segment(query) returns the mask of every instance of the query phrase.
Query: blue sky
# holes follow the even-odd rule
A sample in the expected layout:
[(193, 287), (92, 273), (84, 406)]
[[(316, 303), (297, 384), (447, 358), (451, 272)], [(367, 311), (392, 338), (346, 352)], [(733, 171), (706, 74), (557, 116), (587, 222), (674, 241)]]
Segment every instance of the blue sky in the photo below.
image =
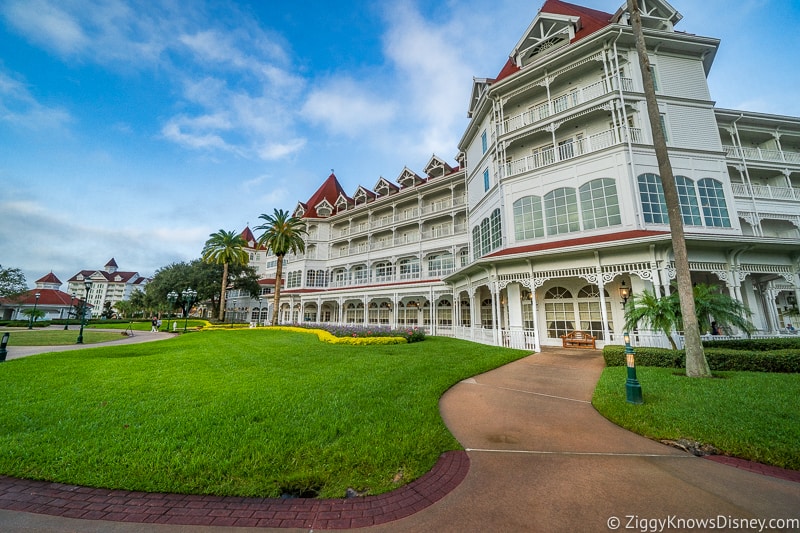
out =
[[(315, 191), (332, 169), (350, 195), (361, 185), (371, 188), (381, 176), (394, 180), (406, 165), (419, 173), (434, 152), (454, 164), (457, 143), (464, 129), (472, 77), (494, 77), (545, 0), (325, 1), (286, 2), (71, 0), (0, 0), (0, 265), (21, 268), (30, 284), (52, 270), (63, 282), (82, 268), (100, 268), (113, 256), (121, 268), (149, 275), (169, 263), (197, 258), (208, 235), (219, 229), (239, 231), (276, 207), (291, 210)], [(800, 3), (790, 0), (673, 0), (671, 4), (685, 16), (676, 29), (723, 40), (710, 75), (711, 94), (719, 106), (800, 117), (798, 58)], [(613, 13), (623, 1), (579, 0), (574, 3)]]

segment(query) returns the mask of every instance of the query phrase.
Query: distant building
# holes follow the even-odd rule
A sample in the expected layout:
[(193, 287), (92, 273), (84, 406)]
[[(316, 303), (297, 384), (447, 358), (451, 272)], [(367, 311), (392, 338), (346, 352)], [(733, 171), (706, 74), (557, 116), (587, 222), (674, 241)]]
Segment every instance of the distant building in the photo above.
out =
[(35, 308), (45, 313), (43, 318), (38, 320), (46, 320), (74, 318), (73, 306), (80, 306), (83, 300), (60, 290), (62, 283), (52, 272), (36, 281), (35, 289), (25, 292), (16, 299), (10, 299), (6, 298), (0, 299), (0, 314), (3, 320), (28, 320), (27, 316), (22, 313), (26, 310)]
[(106, 302), (109, 302), (112, 308), (117, 302), (129, 299), (134, 290), (144, 291), (146, 286), (150, 279), (142, 276), (137, 272), (119, 271), (116, 261), (112, 257), (102, 270), (83, 270), (76, 274), (68, 280), (68, 293), (81, 297), (85, 297), (85, 280), (88, 279), (92, 281), (91, 289), (87, 301), (93, 308), (92, 315), (96, 317), (102, 313)]

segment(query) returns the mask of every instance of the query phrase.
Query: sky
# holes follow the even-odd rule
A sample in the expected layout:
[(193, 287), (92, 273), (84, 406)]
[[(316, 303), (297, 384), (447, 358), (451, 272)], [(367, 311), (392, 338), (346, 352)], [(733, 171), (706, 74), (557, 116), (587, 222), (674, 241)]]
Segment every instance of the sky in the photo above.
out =
[[(100, 269), (113, 256), (121, 269), (151, 276), (162, 266), (198, 258), (208, 235), (221, 229), (237, 232), (259, 224), (258, 216), (278, 208), (293, 211), (299, 201), (306, 201), (333, 170), (347, 193), (352, 195), (360, 184), (371, 189), (381, 176), (394, 181), (406, 166), (420, 174), (433, 153), (455, 165), (457, 144), (467, 124), (466, 112), (473, 77), (495, 77), (545, 0), (368, 0), (283, 2), (215, 0), (0, 0), (0, 266), (22, 269), (29, 284), (52, 271), (64, 282), (82, 269)], [(716, 106), (800, 117), (800, 59), (800, 3), (795, 0), (670, 0), (683, 17), (677, 30), (722, 39), (708, 79)], [(575, 0), (578, 4), (612, 13), (624, 3), (618, 0)]]

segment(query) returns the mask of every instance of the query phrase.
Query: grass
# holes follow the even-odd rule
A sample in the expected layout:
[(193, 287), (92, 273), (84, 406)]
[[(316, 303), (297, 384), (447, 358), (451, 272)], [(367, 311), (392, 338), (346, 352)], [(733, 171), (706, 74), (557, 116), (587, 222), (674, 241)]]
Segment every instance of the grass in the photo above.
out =
[[(101, 321), (96, 320), (86, 325), (86, 328), (95, 329), (117, 329), (124, 330), (130, 327), (135, 331), (150, 331), (152, 327), (151, 321), (135, 321), (120, 323), (105, 324)], [(167, 319), (162, 319), (162, 325), (159, 331), (172, 331), (172, 324), (177, 322), (177, 332), (183, 332), (185, 318), (173, 318)], [(189, 318), (187, 328), (203, 327), (209, 324), (205, 319), (195, 319)]]
[(340, 346), (320, 343), (314, 335), (255, 330), (205, 331), (160, 342), (53, 353), (9, 361), (0, 365), (0, 428), (0, 474), (100, 487), (147, 491), (272, 497), (309, 490), (323, 497), (343, 497), (348, 487), (375, 494), (396, 488), (395, 477), (401, 473), (403, 484), (428, 472), (442, 452), (461, 448), (441, 421), (437, 401), (448, 388), (459, 381), (524, 356), (524, 352), (435, 337), (420, 343), (384, 346)]
[(645, 403), (639, 406), (626, 403), (625, 395), (626, 367), (609, 367), (604, 370), (593, 397), (593, 405), (609, 420), (632, 431), (657, 440), (675, 440), (683, 438), (714, 446), (720, 453), (790, 469), (800, 470), (800, 412), (796, 401), (800, 396), (800, 375), (756, 372), (715, 372), (715, 379), (689, 378), (677, 374), (675, 369), (648, 367), (637, 367), (637, 376), (641, 384)]
[[(11, 329), (10, 332), (8, 346), (51, 346), (75, 344), (79, 333), (77, 327), (66, 331), (50, 329), (44, 330)], [(83, 339), (84, 344), (89, 344), (121, 339), (121, 332), (90, 331), (84, 328)]]

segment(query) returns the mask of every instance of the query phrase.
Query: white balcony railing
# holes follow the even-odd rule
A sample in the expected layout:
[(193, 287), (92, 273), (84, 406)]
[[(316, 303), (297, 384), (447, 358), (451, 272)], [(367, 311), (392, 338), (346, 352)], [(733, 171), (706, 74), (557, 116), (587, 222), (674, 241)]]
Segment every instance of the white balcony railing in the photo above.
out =
[[(574, 140), (560, 144), (556, 147), (550, 147), (526, 157), (508, 162), (501, 168), (503, 173), (501, 177), (506, 177), (520, 174), (559, 162), (568, 160), (586, 154), (604, 149), (617, 143), (614, 130), (606, 130), (606, 131), (584, 138)], [(642, 138), (641, 130), (637, 128), (628, 128), (633, 143), (642, 143)]]
[(743, 158), (750, 160), (770, 162), (800, 164), (800, 152), (771, 150), (755, 147), (738, 147), (725, 145), (724, 149), (728, 157), (739, 159)]
[(747, 184), (739, 183), (732, 183), (732, 187), (735, 197), (776, 200), (800, 200), (800, 188), (780, 187), (768, 185), (753, 185), (749, 188)]
[[(502, 123), (501, 134), (509, 133), (544, 120), (552, 115), (568, 110), (618, 89), (616, 79), (609, 85), (604, 79), (592, 84), (575, 90), (533, 107), (523, 113), (510, 117)], [(622, 78), (623, 89), (629, 91), (633, 89), (633, 81), (629, 78)]]

